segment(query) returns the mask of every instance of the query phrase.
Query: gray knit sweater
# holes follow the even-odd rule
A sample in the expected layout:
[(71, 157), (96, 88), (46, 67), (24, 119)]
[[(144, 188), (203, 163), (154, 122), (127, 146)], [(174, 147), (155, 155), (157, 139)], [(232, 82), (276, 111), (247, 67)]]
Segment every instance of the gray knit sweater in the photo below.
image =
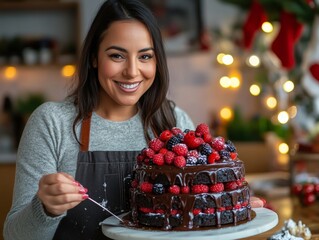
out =
[[(7, 240), (15, 240), (26, 239), (39, 240), (52, 239), (60, 221), (65, 216), (50, 217), (45, 214), (41, 203), (36, 196), (38, 188), (38, 183), (42, 175), (58, 172), (65, 172), (75, 176), (78, 151), (79, 151), (79, 146), (72, 132), (72, 124), (76, 114), (75, 107), (68, 101), (61, 103), (48, 102), (42, 105), (31, 115), (22, 135), (18, 151), (18, 155), (16, 165), (16, 174), (12, 207), (5, 222), (4, 229), (4, 238)], [(89, 149), (91, 151), (115, 151), (140, 150), (146, 146), (146, 142), (143, 133), (143, 128), (140, 116), (137, 114), (127, 121), (119, 122), (108, 121), (93, 113), (91, 121), (91, 127)], [(193, 123), (187, 114), (176, 106), (175, 111), (177, 119), (177, 127), (184, 129), (194, 129)], [(80, 130), (80, 124), (76, 129), (77, 136)]]

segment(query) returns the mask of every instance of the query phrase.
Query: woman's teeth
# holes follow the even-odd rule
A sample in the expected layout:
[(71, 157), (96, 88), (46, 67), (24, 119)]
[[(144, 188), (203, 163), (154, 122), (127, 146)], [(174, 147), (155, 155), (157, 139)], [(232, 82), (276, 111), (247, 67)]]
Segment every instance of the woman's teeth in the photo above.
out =
[(140, 83), (128, 84), (118, 83), (120, 87), (121, 86), (123, 88), (127, 89), (131, 89), (136, 88), (139, 84)]

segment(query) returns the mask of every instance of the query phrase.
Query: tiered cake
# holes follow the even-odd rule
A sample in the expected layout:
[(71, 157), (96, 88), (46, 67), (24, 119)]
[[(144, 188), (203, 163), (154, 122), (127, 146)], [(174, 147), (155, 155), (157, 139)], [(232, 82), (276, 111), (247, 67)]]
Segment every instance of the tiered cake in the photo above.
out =
[(199, 124), (195, 130), (182, 130), (175, 128), (162, 132), (159, 137), (151, 140), (147, 148), (143, 149), (138, 156), (131, 188), (131, 219), (135, 226), (157, 228), (165, 230), (193, 230), (205, 227), (215, 227), (219, 228), (226, 224), (237, 224), (251, 219), (250, 193), (248, 185), (244, 179), (245, 175), (244, 165), (242, 161), (238, 159), (236, 149), (232, 142), (221, 137), (212, 137), (206, 124)]

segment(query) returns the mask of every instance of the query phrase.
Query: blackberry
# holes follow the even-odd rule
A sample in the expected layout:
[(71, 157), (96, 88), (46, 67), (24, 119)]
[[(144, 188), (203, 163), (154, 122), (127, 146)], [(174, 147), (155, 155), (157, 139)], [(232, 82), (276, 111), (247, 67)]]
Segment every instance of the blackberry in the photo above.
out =
[(228, 140), (225, 142), (226, 146), (226, 150), (230, 152), (236, 152), (236, 148), (233, 143), (229, 140)]
[(207, 156), (205, 155), (200, 154), (197, 160), (197, 165), (202, 165), (207, 164)]
[(220, 152), (219, 150), (219, 154), (222, 160), (229, 160), (230, 158), (230, 152), (225, 150), (221, 150)]
[(159, 183), (155, 183), (154, 185), (153, 183), (153, 187), (152, 192), (155, 194), (159, 195), (164, 193), (165, 192), (165, 188), (164, 188), (163, 184)]
[(207, 156), (211, 154), (213, 150), (211, 146), (207, 143), (203, 143), (202, 146), (201, 144), (199, 150), (202, 155), (206, 155)]
[(185, 135), (187, 133), (192, 130), (189, 129), (185, 129), (184, 132)]
[(166, 148), (171, 151), (173, 147), (174, 146), (182, 141), (178, 135), (171, 137), (168, 141), (166, 145)]
[(179, 138), (181, 142), (184, 140), (184, 134), (182, 133), (177, 133), (179, 134), (175, 134), (177, 135), (175, 136)]
[(193, 156), (188, 156), (186, 160), (186, 164), (189, 165), (196, 165), (197, 163), (197, 158)]

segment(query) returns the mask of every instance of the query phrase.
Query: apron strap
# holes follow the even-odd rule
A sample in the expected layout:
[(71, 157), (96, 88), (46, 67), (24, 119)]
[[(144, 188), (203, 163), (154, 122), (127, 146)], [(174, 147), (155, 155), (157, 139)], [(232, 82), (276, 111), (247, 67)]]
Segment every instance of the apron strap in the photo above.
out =
[(83, 153), (84, 152), (88, 151), (89, 147), (90, 131), (90, 126), (92, 113), (88, 113), (90, 114), (85, 118), (82, 121), (81, 129), (80, 144), (80, 149)]

